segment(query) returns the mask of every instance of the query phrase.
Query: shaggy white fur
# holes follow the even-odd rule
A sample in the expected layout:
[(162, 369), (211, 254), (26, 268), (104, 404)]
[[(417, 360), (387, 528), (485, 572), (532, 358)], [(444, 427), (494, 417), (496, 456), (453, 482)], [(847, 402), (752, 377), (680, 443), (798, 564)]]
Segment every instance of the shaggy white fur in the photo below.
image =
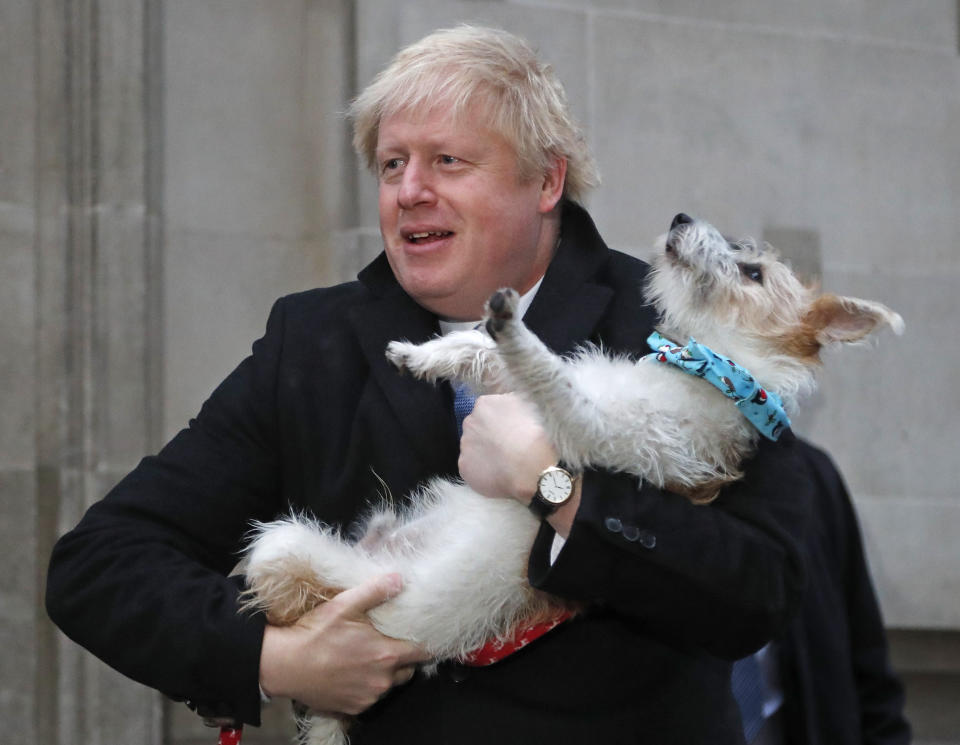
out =
[[(271, 623), (289, 623), (332, 594), (388, 572), (400, 572), (404, 589), (398, 596), (370, 612), (371, 621), (383, 634), (420, 643), (438, 660), (460, 658), (493, 637), (507, 638), (523, 621), (548, 617), (564, 605), (530, 587), (525, 577), (528, 556), (539, 522), (517, 501), (483, 498), (461, 483), (437, 479), (422, 489), (410, 510), (399, 514), (387, 506), (373, 513), (359, 542), (347, 542), (333, 529), (299, 515), (258, 527), (247, 553), (250, 606), (264, 609)], [(709, 384), (647, 357), (637, 360), (607, 356), (589, 347), (566, 359), (554, 355), (517, 317), (517, 293), (505, 288), (488, 302), (486, 330), (456, 332), (420, 345), (393, 341), (386, 355), (400, 369), (425, 380), (451, 379), (468, 383), (480, 393), (518, 391), (533, 403), (561, 459), (576, 469), (593, 466), (632, 474), (702, 502), (709, 502), (723, 484), (740, 477), (739, 463), (755, 446), (758, 433), (733, 404)], [(772, 251), (748, 241), (730, 242), (710, 225), (680, 214), (658, 245), (645, 294), (661, 314), (660, 332), (682, 345), (691, 337), (746, 367), (763, 386), (778, 393), (791, 410), (801, 394), (811, 391), (821, 347), (832, 342), (857, 342), (882, 325), (901, 331), (901, 317), (878, 303), (817, 293), (801, 284)], [(316, 714), (304, 740), (313, 745), (340, 745), (346, 741), (344, 720)]]

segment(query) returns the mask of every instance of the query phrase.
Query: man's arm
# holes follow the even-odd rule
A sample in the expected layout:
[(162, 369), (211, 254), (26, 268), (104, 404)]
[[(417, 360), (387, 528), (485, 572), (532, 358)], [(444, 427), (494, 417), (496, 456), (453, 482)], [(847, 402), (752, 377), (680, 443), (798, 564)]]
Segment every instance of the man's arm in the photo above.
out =
[(60, 539), (54, 549), (48, 573), (47, 606), (50, 616), (67, 635), (122, 673), (178, 699), (219, 710), (229, 709), (246, 722), (258, 723), (260, 703), (257, 679), (264, 619), (259, 615), (237, 613), (243, 578), (229, 577), (251, 520), (268, 520), (281, 509), (275, 406), (277, 370), (284, 330), (284, 304), (279, 301), (270, 315), (265, 336), (254, 344), (253, 352), (218, 386), (197, 417), (155, 456), (148, 457), (85, 514), (77, 526)]
[[(284, 303), (280, 300), (271, 313), (266, 332), (250, 356), (218, 387), (195, 420), (155, 456), (146, 458), (57, 543), (51, 559), (47, 587), (47, 613), (67, 635), (124, 674), (171, 696), (256, 724), (260, 717), (259, 682), (263, 671), (267, 691), (311, 696), (276, 670), (283, 657), (272, 651), (311, 648), (317, 658), (309, 669), (316, 687), (335, 679), (333, 672), (323, 677), (316, 624), (323, 620), (325, 642), (344, 637), (343, 624), (363, 636), (366, 645), (389, 651), (373, 653), (398, 681), (408, 674), (410, 649), (396, 648), (355, 612), (332, 613), (348, 605), (347, 612), (377, 600), (376, 591), (350, 605), (348, 593), (294, 629), (265, 629), (263, 615), (238, 613), (243, 577), (230, 577), (252, 520), (270, 520), (285, 508), (281, 495), (277, 414), (277, 372), (284, 339)], [(327, 656), (341, 672), (344, 663)]]
[[(556, 514), (539, 535), (531, 556), (530, 577), (534, 586), (560, 596), (615, 608), (656, 634), (701, 647), (720, 657), (736, 659), (757, 649), (780, 631), (798, 605), (804, 579), (799, 543), (805, 527), (812, 486), (794, 446), (791, 433), (776, 443), (762, 442), (757, 455), (745, 464), (745, 478), (727, 489), (713, 504), (701, 506), (623, 474), (589, 470), (585, 475), (578, 504)], [(481, 397), (466, 424), (460, 459), (461, 474), (471, 486), (488, 496), (507, 496), (527, 502), (543, 465), (557, 462), (531, 414), (512, 397)], [(548, 556), (556, 532), (568, 534), (563, 550), (552, 565)], [(490, 473), (509, 469), (511, 475)]]

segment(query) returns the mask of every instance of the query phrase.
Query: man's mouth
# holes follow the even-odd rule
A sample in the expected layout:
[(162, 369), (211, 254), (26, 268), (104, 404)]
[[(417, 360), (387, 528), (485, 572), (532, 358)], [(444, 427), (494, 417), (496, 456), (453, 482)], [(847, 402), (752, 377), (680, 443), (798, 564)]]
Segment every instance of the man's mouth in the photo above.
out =
[(405, 234), (405, 240), (416, 245), (421, 245), (445, 238), (453, 235), (452, 231), (421, 231)]

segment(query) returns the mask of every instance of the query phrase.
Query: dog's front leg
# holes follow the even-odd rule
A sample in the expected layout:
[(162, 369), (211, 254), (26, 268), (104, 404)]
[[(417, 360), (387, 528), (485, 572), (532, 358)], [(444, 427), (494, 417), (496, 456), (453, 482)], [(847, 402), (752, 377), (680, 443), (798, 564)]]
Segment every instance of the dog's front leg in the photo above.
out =
[(393, 341), (387, 346), (386, 357), (402, 373), (408, 373), (419, 379), (434, 382), (442, 379), (453, 380), (465, 383), (479, 393), (501, 392), (509, 389), (505, 376), (505, 370), (498, 354), (495, 342), (481, 330), (474, 329), (449, 333), (420, 344), (402, 341)]
[(683, 423), (688, 415), (685, 410), (667, 406), (642, 384), (649, 375), (638, 374), (636, 363), (624, 359), (616, 360), (587, 350), (567, 361), (554, 353), (517, 318), (517, 294), (510, 289), (494, 293), (487, 305), (487, 328), (497, 342), (501, 358), (517, 388), (536, 408), (545, 429), (560, 459), (576, 469), (591, 465), (630, 473), (650, 480), (659, 486), (669, 481), (687, 486), (726, 477), (713, 461), (690, 457), (692, 452), (709, 452), (710, 448), (694, 446)]
[(566, 362), (552, 351), (532, 332), (527, 328), (518, 315), (519, 296), (513, 289), (503, 289), (492, 295), (486, 306), (486, 327), (490, 335), (496, 342), (502, 362), (507, 371), (515, 390), (523, 394), (535, 407), (560, 458), (571, 466), (582, 467), (590, 457), (584, 450), (584, 442), (589, 441), (597, 418), (594, 403), (578, 385)]

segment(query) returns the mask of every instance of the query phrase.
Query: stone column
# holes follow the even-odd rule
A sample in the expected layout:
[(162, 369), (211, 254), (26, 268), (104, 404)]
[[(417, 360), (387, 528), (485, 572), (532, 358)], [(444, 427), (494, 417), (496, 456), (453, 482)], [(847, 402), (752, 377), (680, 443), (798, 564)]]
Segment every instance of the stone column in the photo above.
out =
[(158, 49), (160, 3), (137, 0), (13, 0), (0, 11), (3, 40), (15, 67), (2, 66), (3, 191), (0, 195), (0, 237), (3, 259), (0, 295), (17, 310), (0, 324), (3, 346), (14, 354), (0, 371), (0, 384), (12, 400), (0, 427), (2, 442), (0, 520), (5, 545), (18, 559), (3, 562), (0, 577), (4, 675), (0, 676), (0, 719), (6, 743), (161, 743), (160, 697), (122, 678), (60, 635), (46, 617), (43, 607), (44, 577), (51, 544), (144, 453), (155, 448), (159, 431), (160, 203), (161, 127)]

